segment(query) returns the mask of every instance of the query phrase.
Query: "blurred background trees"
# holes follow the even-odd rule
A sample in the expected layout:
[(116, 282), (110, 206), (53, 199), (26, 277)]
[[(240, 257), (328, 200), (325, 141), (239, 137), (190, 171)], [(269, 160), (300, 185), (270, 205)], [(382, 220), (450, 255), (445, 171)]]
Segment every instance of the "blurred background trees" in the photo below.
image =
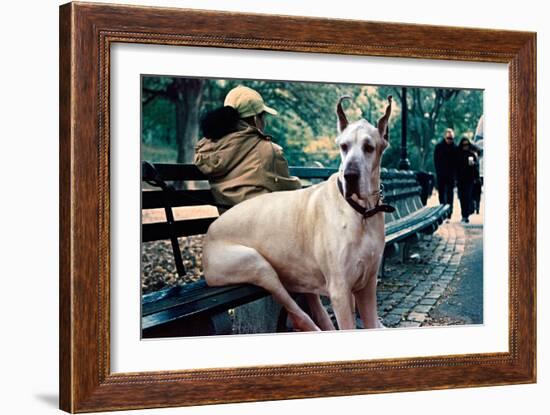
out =
[[(378, 118), (382, 115), (388, 95), (394, 95), (394, 107), (390, 124), (390, 147), (383, 157), (383, 166), (397, 169), (400, 157), (402, 92), (401, 87), (273, 81), (210, 79), (157, 76), (143, 76), (142, 81), (142, 159), (154, 162), (173, 162), (188, 163), (192, 161), (195, 143), (203, 136), (199, 130), (199, 120), (204, 113), (222, 105), (227, 91), (240, 84), (256, 89), (263, 97), (267, 105), (277, 109), (279, 116), (268, 116), (266, 131), (282, 147), (291, 166), (311, 166), (321, 164), (326, 167), (339, 167), (339, 152), (335, 144), (336, 130), (335, 104), (342, 94), (352, 95), (354, 101), (345, 108), (350, 122), (363, 117), (375, 125)], [(457, 137), (464, 135), (472, 138), (479, 118), (483, 110), (483, 93), (479, 90), (465, 90), (442, 88), (426, 88), (408, 87), (407, 92), (408, 122), (407, 130), (408, 146), (408, 157), (413, 170), (433, 171), (433, 148), (448, 127), (453, 128)]]

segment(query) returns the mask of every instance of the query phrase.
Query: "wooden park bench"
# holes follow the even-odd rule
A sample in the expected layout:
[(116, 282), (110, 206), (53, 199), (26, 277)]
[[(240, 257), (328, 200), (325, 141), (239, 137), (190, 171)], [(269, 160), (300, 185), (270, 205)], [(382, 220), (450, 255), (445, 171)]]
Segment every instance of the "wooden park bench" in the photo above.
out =
[[(196, 282), (164, 289), (144, 295), (142, 299), (142, 338), (175, 337), (233, 333), (233, 324), (229, 311), (268, 296), (266, 291), (256, 286), (245, 284), (220, 287), (208, 287), (203, 279)], [(167, 221), (142, 224), (142, 243), (160, 240), (171, 240), (177, 272), (181, 276), (186, 274), (177, 237), (204, 234), (216, 217), (174, 220), (173, 207), (216, 205), (208, 187), (191, 190), (176, 190), (168, 183), (173, 182), (206, 181), (206, 177), (193, 165), (175, 164), (151, 164), (144, 162), (142, 166), (142, 180), (152, 185), (154, 189), (142, 190), (142, 209), (164, 209)], [(420, 197), (422, 190), (414, 172), (382, 169), (381, 175), (384, 188), (384, 201), (394, 206), (396, 211), (385, 216), (386, 236), (386, 248), (384, 257), (397, 251), (406, 252), (409, 243), (418, 239), (419, 234), (434, 232), (442, 221), (449, 215), (449, 206), (439, 206), (428, 207), (423, 204)], [(306, 184), (328, 179), (337, 169), (310, 167), (290, 167), (291, 175), (300, 177)], [(277, 330), (285, 330), (287, 317), (283, 314), (267, 317), (275, 319)]]

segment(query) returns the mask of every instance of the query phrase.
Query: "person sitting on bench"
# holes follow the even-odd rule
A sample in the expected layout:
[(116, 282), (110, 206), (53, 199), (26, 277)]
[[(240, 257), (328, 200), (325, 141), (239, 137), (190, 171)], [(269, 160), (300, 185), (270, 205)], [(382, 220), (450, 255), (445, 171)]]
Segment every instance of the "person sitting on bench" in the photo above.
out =
[(196, 145), (194, 163), (202, 173), (208, 177), (214, 199), (219, 206), (231, 206), (258, 195), (269, 192), (298, 189), (302, 186), (299, 178), (290, 176), (288, 165), (281, 147), (273, 142), (270, 136), (264, 133), (266, 113), (276, 115), (276, 110), (266, 106), (259, 92), (244, 86), (237, 86), (227, 94), (223, 107), (208, 112), (201, 121), (201, 126), (204, 136)]

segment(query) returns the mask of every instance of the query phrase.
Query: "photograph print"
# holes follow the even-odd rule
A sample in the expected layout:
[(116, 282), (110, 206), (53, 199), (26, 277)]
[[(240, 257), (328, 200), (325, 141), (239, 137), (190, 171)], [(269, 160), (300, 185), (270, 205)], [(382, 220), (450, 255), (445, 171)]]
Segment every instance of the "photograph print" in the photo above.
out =
[(196, 336), (308, 332), (334, 330), (394, 329), (483, 324), (483, 90), (417, 86), (320, 83), (277, 80), (223, 79), (157, 75), (141, 75), (141, 335), (143, 339)]

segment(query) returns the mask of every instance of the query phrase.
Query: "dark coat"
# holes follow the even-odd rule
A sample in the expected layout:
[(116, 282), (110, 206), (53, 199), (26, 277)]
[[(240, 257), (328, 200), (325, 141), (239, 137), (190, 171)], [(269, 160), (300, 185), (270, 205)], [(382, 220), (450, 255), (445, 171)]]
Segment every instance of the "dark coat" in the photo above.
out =
[[(457, 152), (457, 181), (464, 184), (471, 183), (479, 179), (479, 164), (477, 155), (471, 150), (458, 149)], [(473, 165), (470, 165), (468, 161), (469, 157), (473, 157), (474, 163)]]
[(451, 181), (455, 179), (456, 175), (456, 158), (458, 149), (455, 143), (447, 144), (444, 139), (435, 146), (434, 155), (434, 164), (438, 181)]

